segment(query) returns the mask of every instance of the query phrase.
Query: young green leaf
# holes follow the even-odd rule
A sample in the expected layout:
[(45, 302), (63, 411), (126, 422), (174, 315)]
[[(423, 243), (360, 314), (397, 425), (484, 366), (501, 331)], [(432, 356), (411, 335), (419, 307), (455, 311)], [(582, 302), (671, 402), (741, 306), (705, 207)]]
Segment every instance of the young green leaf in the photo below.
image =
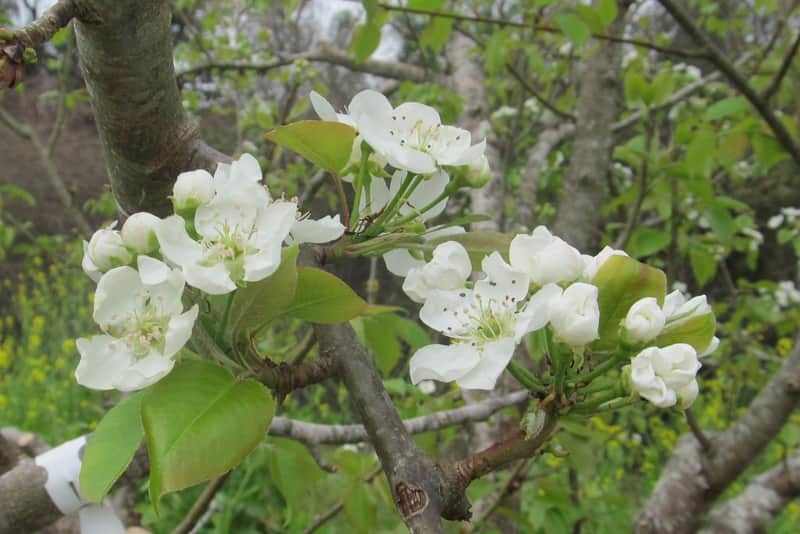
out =
[(279, 127), (264, 135), (267, 139), (283, 147), (296, 152), (318, 166), (335, 174), (339, 173), (348, 162), (356, 132), (351, 126), (339, 122), (306, 120)]
[(250, 283), (236, 292), (230, 310), (229, 322), (233, 339), (237, 338), (239, 333), (258, 330), (276, 318), (282, 315), (294, 299), (297, 282), (297, 274), (296, 261), (299, 250), (298, 246), (294, 245), (283, 249), (281, 264), (277, 271), (264, 280)]
[(110, 489), (113, 484), (124, 472), (142, 441), (144, 434), (140, 414), (140, 410), (143, 393), (139, 392), (122, 401), (105, 415), (89, 438), (83, 454), (80, 478), (81, 495), (88, 501), (100, 502)]
[(662, 305), (666, 294), (666, 275), (660, 270), (649, 266), (627, 256), (613, 255), (607, 259), (591, 282), (599, 288), (598, 299), (600, 312), (599, 339), (592, 346), (597, 349), (613, 348), (617, 343), (619, 327), (633, 304), (640, 299), (647, 297), (654, 297)]
[(360, 297), (343, 281), (335, 276), (321, 269), (301, 267), (297, 270), (297, 286), (294, 300), (285, 311), (286, 315), (316, 323), (329, 324), (335, 324), (347, 321), (363, 313), (368, 304)]
[(161, 495), (193, 485), (223, 474), (238, 465), (262, 440), (274, 415), (275, 401), (263, 385), (253, 380), (237, 380), (224, 369), (206, 361), (188, 361), (178, 367), (144, 394), (141, 411), (150, 461), (150, 496), (156, 510)]

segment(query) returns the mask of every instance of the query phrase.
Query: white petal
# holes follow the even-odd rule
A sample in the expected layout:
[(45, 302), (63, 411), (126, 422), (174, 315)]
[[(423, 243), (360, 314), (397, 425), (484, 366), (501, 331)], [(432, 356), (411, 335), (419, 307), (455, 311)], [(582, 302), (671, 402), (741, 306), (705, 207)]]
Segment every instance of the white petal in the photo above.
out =
[(174, 360), (170, 358), (157, 354), (152, 354), (135, 362), (114, 379), (114, 388), (123, 391), (133, 391), (142, 389), (153, 384), (168, 374), (172, 369), (174, 365)]
[(258, 281), (263, 279), (274, 273), (279, 267), (281, 260), (281, 248), (280, 243), (273, 243), (267, 245), (255, 254), (245, 256), (244, 263), (244, 268), (245, 272), (244, 277), (244, 281)]
[(93, 319), (103, 328), (112, 325), (117, 325), (127, 320), (130, 315), (142, 312), (146, 295), (137, 271), (130, 267), (124, 266), (112, 269), (103, 275), (99, 282), (95, 293)]
[(696, 380), (693, 380), (681, 389), (676, 392), (679, 400), (683, 409), (687, 409), (696, 399), (699, 393), (699, 386)]
[(337, 114), (332, 105), (323, 97), (317, 92), (312, 90), (309, 94), (309, 98), (311, 102), (312, 107), (319, 118), (324, 121), (338, 121)]
[(423, 104), (412, 102), (404, 103), (395, 108), (393, 112), (394, 122), (401, 128), (408, 130), (415, 128), (429, 129), (441, 124), (441, 120), (438, 111), (433, 107)]
[(261, 167), (256, 158), (250, 154), (244, 152), (239, 159), (232, 162), (230, 172), (230, 179), (233, 181), (245, 180), (249, 181), (260, 182), (262, 178), (262, 174)]
[(465, 389), (470, 389), (491, 390), (495, 387), (497, 380), (504, 370), (512, 358), (516, 345), (515, 341), (511, 338), (502, 338), (485, 344), (480, 353), (480, 362), (471, 370), (463, 376), (456, 380), (459, 385)]
[[(469, 160), (459, 164), (459, 157), (463, 154), (470, 148), (471, 140), (471, 135), (469, 131), (453, 126), (441, 126), (438, 130), (438, 140), (433, 146), (431, 151), (439, 163), (443, 165), (460, 165), (469, 163)], [(475, 155), (473, 159), (482, 156), (483, 150), (479, 152), (475, 151)]]
[(446, 382), (458, 379), (478, 364), (480, 360), (478, 351), (469, 345), (459, 344), (452, 345), (428, 345), (416, 351), (409, 363), (411, 382), (417, 384), (423, 380), (436, 380)]
[(184, 266), (183, 271), (188, 285), (195, 287), (211, 295), (217, 295), (226, 294), (236, 289), (236, 285), (231, 278), (227, 267), (221, 263), (210, 266), (204, 266), (197, 264), (191, 264)]
[[(469, 165), (480, 161), (484, 154), (486, 147), (486, 141), (485, 139), (480, 142), (471, 146), (465, 150), (449, 164), (454, 166)], [(484, 165), (481, 161), (481, 170), (484, 166), (488, 167), (488, 161), (486, 161)], [(446, 164), (443, 161), (442, 164)]]
[(405, 147), (398, 144), (389, 144), (387, 145), (379, 145), (374, 147), (376, 151), (387, 159), (387, 162), (395, 168), (405, 170), (419, 174), (429, 174), (435, 172), (437, 168), (436, 163), (433, 157), (421, 151)]
[[(443, 193), (450, 180), (449, 176), (444, 170), (439, 170), (426, 179), (422, 181), (409, 197), (407, 205), (414, 209), (421, 209), (430, 203), (442, 193)], [(446, 206), (447, 199), (443, 199), (431, 209), (422, 216), (423, 220), (427, 220), (436, 216), (443, 212)]]
[(113, 389), (116, 378), (130, 366), (134, 359), (133, 354), (123, 342), (110, 336), (102, 335), (89, 338), (81, 338), (76, 341), (76, 346), (81, 356), (80, 361), (75, 372), (76, 379), (79, 384), (92, 389), (103, 390)]
[(472, 291), (467, 289), (445, 291), (434, 289), (429, 294), (420, 311), (420, 319), (428, 326), (446, 335), (451, 336), (461, 335), (465, 333), (465, 322), (468, 314), (473, 313), (472, 306), (475, 304)]
[(523, 273), (512, 269), (502, 258), (499, 252), (495, 251), (482, 259), (482, 269), (487, 277), (475, 283), (475, 293), (503, 302), (506, 296), (514, 302), (522, 300), (528, 294), (529, 286), (529, 277)]
[(157, 229), (157, 235), (161, 249), (161, 253), (173, 264), (183, 266), (201, 261), (203, 254), (203, 250), (202, 246), (191, 238), (186, 231), (184, 219), (176, 215), (165, 218)]
[(91, 259), (88, 249), (88, 242), (84, 240), (83, 243), (83, 252), (82, 267), (84, 271), (95, 283), (99, 281), (102, 275), (102, 273), (98, 267), (94, 263)]
[(337, 239), (343, 235), (345, 228), (341, 223), (339, 214), (334, 217), (329, 215), (317, 220), (307, 219), (298, 220), (292, 225), (291, 234), (295, 243), (326, 243)]
[(424, 260), (416, 258), (406, 249), (396, 249), (387, 252), (382, 256), (388, 271), (397, 276), (406, 277), (411, 269), (421, 269), (426, 263)]
[(172, 270), (163, 262), (149, 256), (143, 255), (137, 256), (137, 265), (141, 281), (145, 284), (150, 285), (155, 285), (166, 282)]
[(170, 357), (179, 351), (187, 342), (190, 338), (192, 333), (193, 327), (199, 311), (198, 305), (194, 304), (189, 310), (182, 314), (171, 317), (165, 335), (165, 344), (163, 356)]
[(421, 268), (411, 268), (408, 272), (402, 286), (402, 289), (411, 300), (417, 303), (424, 303), (432, 289), (425, 281), (425, 277)]
[(392, 111), (392, 107), (387, 98), (382, 94), (376, 91), (367, 89), (356, 94), (352, 99), (348, 108), (349, 115), (355, 120), (357, 125), (360, 118), (376, 115), (389, 116)]
[(271, 203), (265, 208), (260, 211), (256, 223), (256, 233), (250, 240), (259, 248), (264, 248), (269, 244), (276, 243), (280, 244), (285, 240), (296, 221), (297, 206), (295, 202), (283, 201), (278, 200)]
[(544, 286), (531, 297), (521, 312), (517, 314), (517, 321), (515, 325), (515, 335), (519, 339), (526, 334), (543, 328), (550, 321), (550, 312), (551, 302), (561, 296), (563, 290), (557, 285), (552, 283)]

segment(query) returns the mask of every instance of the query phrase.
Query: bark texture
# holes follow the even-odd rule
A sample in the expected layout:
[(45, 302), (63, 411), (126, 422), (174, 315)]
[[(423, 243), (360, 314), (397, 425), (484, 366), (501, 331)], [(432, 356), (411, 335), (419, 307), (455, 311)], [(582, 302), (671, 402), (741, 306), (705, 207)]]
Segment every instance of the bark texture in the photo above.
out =
[(63, 515), (51, 500), (45, 489), (45, 485), (47, 478), (47, 471), (30, 460), (21, 462), (17, 466), (0, 477), (0, 534), (16, 534), (24, 532), (33, 532), (54, 522)]
[[(619, 113), (621, 94), (621, 45), (608, 41), (598, 42), (596, 51), (587, 64), (581, 82), (579, 93), (574, 145), (564, 185), (563, 195), (553, 229), (554, 233), (580, 250), (589, 252), (599, 248), (602, 231), (602, 220), (599, 208), (605, 200), (605, 178), (610, 166), (613, 141), (612, 126)], [(606, 30), (609, 35), (618, 37), (623, 34), (625, 16), (629, 2), (625, 0), (620, 0), (617, 18)]]
[(636, 518), (634, 527), (637, 533), (677, 534), (697, 531), (714, 501), (749, 465), (778, 433), (800, 401), (800, 344), (796, 343), (794, 349), (781, 368), (754, 399), (745, 413), (727, 430), (708, 436), (712, 445), (710, 450), (704, 451), (694, 435), (686, 435), (680, 439), (651, 496)]
[(170, 5), (167, 1), (151, 0), (131, 1), (97, 0), (92, 3), (95, 16), (90, 21), (78, 20), (75, 26), (78, 50), (84, 78), (94, 111), (111, 183), (119, 209), (125, 216), (137, 211), (149, 211), (158, 215), (166, 215), (170, 210), (169, 194), (176, 176), (182, 171), (197, 167), (197, 159), (208, 159), (209, 151), (202, 148), (195, 123), (188, 118), (183, 110), (173, 67)]

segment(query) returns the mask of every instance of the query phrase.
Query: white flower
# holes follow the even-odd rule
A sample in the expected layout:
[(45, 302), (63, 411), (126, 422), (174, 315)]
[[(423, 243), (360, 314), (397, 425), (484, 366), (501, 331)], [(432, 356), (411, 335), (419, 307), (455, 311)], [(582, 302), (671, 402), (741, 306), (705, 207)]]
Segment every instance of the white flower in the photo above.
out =
[[(75, 372), (77, 382), (89, 388), (102, 390), (113, 389), (128, 391), (144, 388), (156, 382), (169, 373), (174, 364), (173, 356), (188, 342), (198, 311), (197, 304), (184, 313), (181, 299), (184, 286), (183, 277), (179, 271), (170, 270), (161, 262), (145, 256), (139, 256), (139, 271), (127, 266), (111, 269), (99, 280), (94, 301), (94, 318), (106, 335), (78, 339), (76, 345), (82, 357)], [(152, 284), (144, 280), (158, 281)]]
[(491, 390), (510, 360), (518, 342), (525, 334), (544, 327), (547, 322), (547, 304), (553, 293), (551, 289), (544, 289), (528, 301), (524, 300), (528, 292), (529, 280), (526, 274), (515, 271), (503, 261), (499, 253), (495, 252), (483, 259), (482, 268), (487, 276), (475, 283), (474, 289), (432, 290), (420, 312), (420, 318), (424, 323), (454, 340), (451, 345), (429, 345), (417, 350), (410, 362), (411, 381), (416, 384), (424, 380), (455, 381), (463, 388)]
[(570, 282), (576, 280), (583, 272), (584, 263), (578, 250), (568, 244), (560, 238), (553, 236), (545, 226), (539, 226), (533, 230), (531, 235), (520, 234), (514, 237), (510, 245), (509, 256), (512, 267), (528, 274), (532, 282), (538, 285), (559, 282)]
[(569, 345), (575, 347), (584, 345), (598, 338), (599, 319), (598, 288), (590, 284), (578, 282), (571, 285), (558, 296), (549, 301), (549, 320), (558, 338)]
[(202, 205), (206, 204), (211, 201), (214, 195), (214, 184), (212, 176), (206, 171), (201, 169), (180, 173), (173, 187), (173, 205), (176, 212), (191, 211)]
[(683, 343), (678, 343), (663, 348), (649, 347), (640, 352), (631, 362), (631, 384), (634, 391), (657, 406), (664, 408), (673, 406), (679, 402), (684, 409), (691, 405), (697, 396), (699, 390), (696, 380), (696, 375), (701, 366), (694, 348), (690, 345)]
[(328, 215), (320, 219), (314, 220), (307, 218), (301, 218), (295, 221), (290, 232), (291, 237), (290, 241), (296, 243), (325, 243), (333, 241), (342, 236), (345, 230), (345, 226), (341, 224), (339, 215), (333, 216)]
[(624, 322), (624, 326), (628, 339), (635, 342), (646, 342), (655, 338), (660, 334), (664, 327), (666, 319), (663, 311), (654, 297), (648, 297), (639, 300), (633, 304), (629, 310)]
[(356, 126), (354, 122), (348, 114), (337, 113), (333, 107), (325, 98), (315, 91), (312, 90), (309, 95), (312, 107), (318, 116), (325, 121), (340, 122), (354, 127)]
[[(397, 276), (406, 277), (412, 269), (421, 269), (425, 266), (426, 261), (413, 255), (408, 250), (399, 248), (388, 251), (382, 256), (388, 271)], [(438, 229), (428, 232), (423, 235), (425, 242), (444, 237), (465, 233), (465, 228), (458, 226), (452, 226)]]
[(251, 155), (246, 154), (230, 165), (220, 163), (213, 177), (214, 195), (210, 201), (197, 209), (194, 216), (194, 229), (199, 237), (199, 241), (194, 240), (187, 231), (185, 222), (178, 214), (167, 218), (158, 226), (157, 234), (162, 253), (169, 261), (181, 267), (188, 284), (211, 294), (224, 294), (233, 291), (241, 282), (262, 280), (276, 271), (281, 262), (281, 246), (295, 223), (297, 210), (295, 203), (281, 200), (273, 201), (261, 182), (261, 171), (257, 161)]
[(133, 260), (133, 255), (125, 245), (119, 231), (113, 230), (113, 226), (101, 229), (95, 232), (88, 243), (83, 241), (84, 256), (82, 262), (83, 269), (96, 283), (103, 273), (115, 267), (130, 264)]
[(471, 146), (471, 136), (468, 131), (455, 127), (442, 125), (438, 112), (429, 106), (417, 103), (404, 103), (394, 109), (383, 94), (371, 90), (365, 90), (355, 95), (349, 106), (349, 117), (354, 123), (360, 135), (376, 152), (395, 168), (421, 174), (431, 174), (441, 165), (457, 166), (466, 165), (481, 157), (485, 149), (485, 140), (478, 144)]
[(145, 212), (138, 212), (133, 214), (126, 220), (121, 229), (121, 237), (124, 244), (137, 253), (142, 254), (152, 253), (158, 249), (158, 242), (156, 233), (156, 229), (162, 220), (152, 214)]
[(717, 336), (713, 336), (708, 346), (702, 350), (698, 354), (698, 358), (702, 358), (708, 356), (712, 354), (716, 351), (719, 346), (721, 340)]
[(402, 287), (405, 293), (415, 302), (421, 303), (425, 302), (431, 292), (435, 290), (453, 290), (463, 288), (472, 271), (471, 263), (467, 251), (460, 243), (453, 241), (448, 241), (437, 246), (434, 250), (431, 261), (420, 267), (411, 268), (408, 272)]
[(771, 217), (770, 217), (767, 223), (768, 228), (773, 229), (777, 229), (783, 224), (784, 220), (784, 214), (777, 214)]
[(628, 256), (628, 254), (621, 250), (606, 246), (595, 256), (582, 255), (584, 262), (584, 270), (581, 278), (585, 281), (590, 282), (593, 280), (598, 271), (602, 266), (610, 257), (615, 255), (624, 256)]
[(704, 315), (713, 313), (707, 302), (705, 295), (700, 295), (688, 300), (678, 289), (666, 295), (665, 299), (663, 309), (668, 327), (674, 327), (684, 323), (690, 319)]

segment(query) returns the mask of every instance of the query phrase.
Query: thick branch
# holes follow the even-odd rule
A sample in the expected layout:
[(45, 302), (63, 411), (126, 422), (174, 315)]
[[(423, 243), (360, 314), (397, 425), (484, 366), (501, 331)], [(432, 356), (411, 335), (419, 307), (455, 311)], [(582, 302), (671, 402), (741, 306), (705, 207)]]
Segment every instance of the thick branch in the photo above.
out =
[(766, 532), (769, 525), (790, 501), (800, 496), (800, 454), (796, 454), (772, 469), (758, 476), (737, 496), (717, 507), (709, 514), (708, 527), (700, 532)]
[(709, 59), (727, 78), (732, 85), (747, 98), (768, 125), (778, 141), (799, 165), (800, 163), (800, 147), (781, 121), (777, 117), (766, 101), (755, 91), (741, 72), (728, 59), (724, 54), (696, 24), (684, 9), (672, 0), (658, 0), (661, 4), (684, 30), (700, 45), (706, 50)]
[(636, 533), (683, 533), (694, 532), (713, 502), (749, 465), (780, 430), (800, 401), (800, 343), (796, 343), (794, 349), (781, 368), (755, 398), (746, 411), (728, 430), (708, 435), (711, 447), (707, 452), (692, 434), (685, 435), (679, 441), (670, 459), (663, 470), (659, 481), (648, 501), (638, 514), (635, 524)]

